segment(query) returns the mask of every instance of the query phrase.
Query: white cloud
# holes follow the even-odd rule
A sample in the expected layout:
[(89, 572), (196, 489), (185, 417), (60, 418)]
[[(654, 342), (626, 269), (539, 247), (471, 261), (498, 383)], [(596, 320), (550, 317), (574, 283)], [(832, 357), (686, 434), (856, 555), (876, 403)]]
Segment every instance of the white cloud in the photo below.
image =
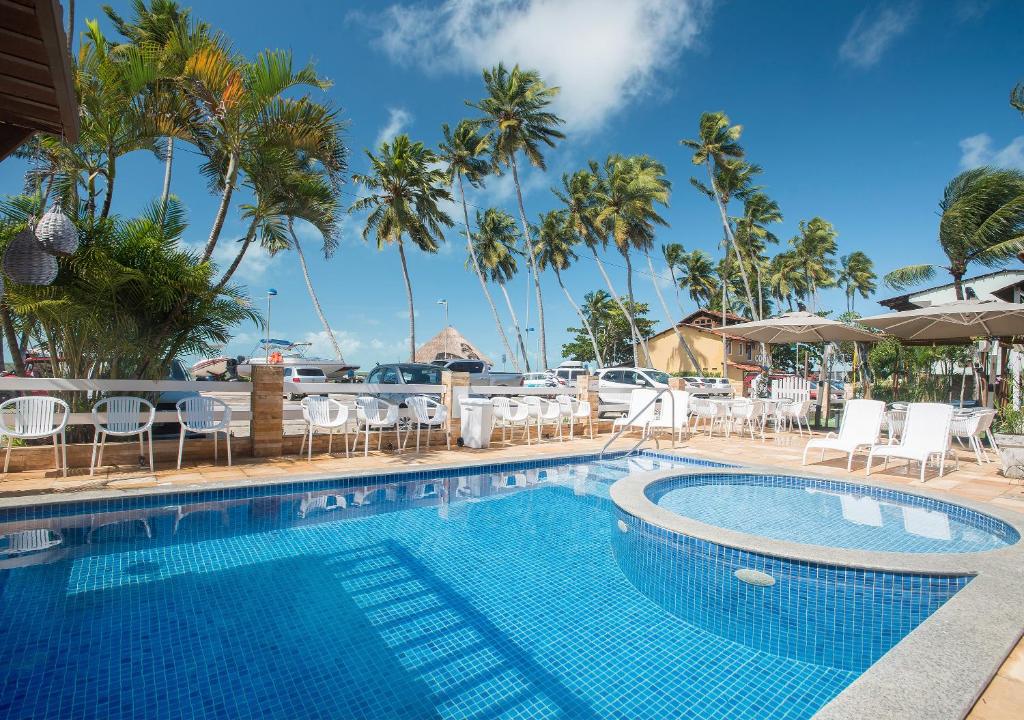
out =
[(419, 4), (396, 4), (371, 20), (379, 31), (378, 44), (393, 60), (434, 73), (452, 72), (477, 73), (500, 62), (537, 69), (548, 84), (562, 87), (555, 108), (574, 131), (598, 129), (609, 115), (652, 90), (657, 72), (671, 67), (682, 50), (693, 47), (710, 14), (711, 0), (447, 0), (440, 8)]
[(896, 38), (905, 33), (917, 16), (916, 4), (910, 3), (897, 7), (883, 6), (875, 10), (865, 9), (856, 18), (839, 50), (839, 57), (857, 67), (866, 68), (878, 63), (884, 53)]
[(412, 122), (413, 118), (412, 114), (403, 108), (393, 107), (388, 110), (389, 115), (388, 120), (384, 127), (380, 130), (375, 140), (375, 147), (379, 147), (382, 142), (389, 142), (397, 135), (401, 134), (404, 129)]
[(966, 169), (987, 165), (996, 167), (1024, 169), (1024, 136), (1018, 136), (1003, 148), (993, 148), (993, 139), (986, 132), (960, 140), (959, 144), (961, 151), (961, 166)]

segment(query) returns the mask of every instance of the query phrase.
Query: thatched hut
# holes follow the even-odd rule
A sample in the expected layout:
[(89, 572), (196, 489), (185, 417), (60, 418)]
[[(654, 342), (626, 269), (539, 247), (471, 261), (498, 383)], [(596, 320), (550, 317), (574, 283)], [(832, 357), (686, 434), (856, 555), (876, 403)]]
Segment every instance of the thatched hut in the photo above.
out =
[(415, 362), (429, 362), (442, 359), (460, 359), (481, 360), (490, 365), (494, 364), (489, 358), (455, 328), (449, 325), (438, 334), (421, 345), (415, 352)]

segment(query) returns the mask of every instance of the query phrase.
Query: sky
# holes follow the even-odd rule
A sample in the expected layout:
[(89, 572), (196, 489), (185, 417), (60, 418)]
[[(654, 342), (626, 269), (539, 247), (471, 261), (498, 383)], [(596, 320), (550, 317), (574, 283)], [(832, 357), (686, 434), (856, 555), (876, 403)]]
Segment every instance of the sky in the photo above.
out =
[[(698, 172), (678, 140), (695, 136), (701, 112), (721, 110), (742, 127), (747, 159), (764, 167), (760, 182), (781, 207), (785, 220), (772, 228), (784, 245), (797, 231), (799, 221), (821, 216), (836, 226), (840, 255), (863, 249), (874, 261), (879, 275), (905, 264), (942, 260), (937, 244), (938, 204), (944, 185), (962, 169), (985, 164), (1024, 169), (1024, 118), (1007, 103), (1011, 87), (1024, 80), (1024, 56), (1020, 43), (1024, 4), (1014, 0), (765, 3), (754, 0), (476, 0), (364, 2), (184, 1), (196, 17), (223, 31), (250, 58), (264, 48), (291, 49), (297, 64), (311, 61), (334, 86), (324, 94), (346, 121), (351, 173), (367, 171), (366, 150), (401, 132), (436, 147), (442, 125), (475, 115), (465, 103), (483, 97), (481, 69), (502, 62), (537, 69), (548, 84), (562, 88), (554, 109), (564, 120), (565, 140), (546, 152), (547, 171), (527, 169), (522, 178), (529, 219), (557, 206), (551, 190), (562, 175), (613, 153), (645, 153), (665, 164), (674, 189), (656, 245), (673, 242), (720, 257), (721, 228), (716, 207), (688, 184)], [(341, 224), (339, 250), (328, 260), (319, 255), (320, 235), (308, 225), (299, 232), (320, 300), (348, 361), (363, 366), (408, 359), (408, 313), (398, 254), (361, 240), (361, 217), (349, 214)], [(509, 366), (476, 278), (466, 269), (465, 228), (457, 222), (437, 255), (409, 252), (419, 343), (443, 328), (443, 299), (448, 300), (449, 321), (501, 366)], [(296, 254), (251, 251), (236, 276), (260, 308), (274, 287), (271, 336), (312, 343), (314, 355), (333, 355), (306, 291)], [(176, 160), (172, 188), (189, 210), (188, 243), (201, 247), (212, 224), (217, 202), (200, 177), (195, 149), (185, 147)], [(160, 194), (163, 166), (150, 152), (120, 158), (113, 212), (130, 216)], [(577, 319), (551, 275), (542, 278), (550, 365), (555, 365)], [(496, 206), (517, 215), (511, 178), (505, 174), (469, 194), (470, 211)], [(635, 280), (637, 300), (648, 303), (659, 328), (669, 327), (651, 280), (671, 292), (663, 262), (652, 279), (639, 260)], [(592, 258), (584, 255), (563, 277), (576, 299), (604, 285)], [(214, 259), (227, 265), (243, 232), (240, 206), (249, 199), (237, 193)], [(509, 286), (522, 326), (538, 327), (524, 271)], [(20, 191), (25, 164), (11, 159), (0, 165), (0, 195)], [(242, 326), (223, 353), (250, 354), (261, 334), (258, 328)], [(78, 0), (78, 21), (98, 17), (109, 34), (115, 34), (95, 1)], [(621, 256), (609, 254), (606, 263), (617, 290), (626, 286)], [(841, 291), (823, 291), (821, 307), (844, 310)], [(856, 300), (862, 315), (883, 310), (873, 300)], [(359, 188), (350, 181), (344, 189), (346, 204), (354, 200)], [(109, 0), (123, 15), (131, 14), (128, 0)], [(461, 207), (448, 206), (452, 219), (461, 219)], [(880, 285), (876, 298), (896, 294)], [(529, 346), (536, 365), (536, 331)]]

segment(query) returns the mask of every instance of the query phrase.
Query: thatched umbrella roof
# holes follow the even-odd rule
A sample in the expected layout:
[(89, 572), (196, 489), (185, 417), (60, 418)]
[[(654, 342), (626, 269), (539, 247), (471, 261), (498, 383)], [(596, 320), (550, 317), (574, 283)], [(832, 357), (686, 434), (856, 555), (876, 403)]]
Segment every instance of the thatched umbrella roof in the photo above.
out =
[(415, 362), (430, 362), (437, 359), (462, 359), (481, 360), (488, 364), (494, 364), (491, 360), (471, 342), (450, 324), (435, 336), (420, 346), (415, 353)]

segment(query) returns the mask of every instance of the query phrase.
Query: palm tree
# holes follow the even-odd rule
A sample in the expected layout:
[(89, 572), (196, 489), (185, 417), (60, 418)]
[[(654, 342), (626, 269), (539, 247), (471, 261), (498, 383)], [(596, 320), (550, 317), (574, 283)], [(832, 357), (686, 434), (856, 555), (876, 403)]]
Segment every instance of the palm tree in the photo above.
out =
[(538, 241), (536, 246), (538, 270), (542, 272), (549, 267), (553, 270), (558, 283), (571, 306), (580, 318), (591, 341), (598, 367), (603, 367), (602, 357), (593, 328), (586, 316), (574, 300), (565, 286), (561, 275), (578, 257), (573, 250), (573, 246), (579, 239), (569, 222), (568, 211), (558, 210), (542, 214), (537, 237)]
[(783, 221), (783, 216), (777, 202), (773, 200), (760, 190), (754, 190), (744, 197), (744, 212), (742, 217), (734, 219), (736, 224), (735, 236), (744, 256), (748, 258), (756, 275), (757, 287), (757, 317), (764, 317), (763, 302), (764, 298), (763, 283), (763, 273), (765, 266), (764, 254), (768, 243), (776, 244), (779, 239), (768, 229), (768, 225)]
[[(728, 198), (723, 196), (722, 181), (731, 178), (739, 186), (760, 168), (746, 166), (748, 174), (744, 179), (743, 167), (734, 163), (745, 155), (738, 141), (742, 133), (742, 125), (731, 126), (728, 116), (723, 112), (713, 112), (700, 115), (698, 139), (686, 139), (679, 141), (683, 146), (693, 150), (692, 163), (705, 166), (710, 186), (705, 188), (695, 181), (694, 185), (708, 193), (718, 206), (725, 236), (739, 260), (739, 268), (749, 305), (754, 306), (753, 296), (740, 250), (733, 232), (727, 211)], [(748, 172), (755, 168), (755, 172)]]
[(939, 205), (942, 212), (939, 229), (939, 245), (948, 260), (948, 265), (923, 264), (906, 266), (888, 273), (883, 281), (892, 288), (901, 289), (933, 278), (938, 268), (947, 271), (953, 279), (957, 299), (964, 299), (963, 279), (972, 263), (988, 267), (1001, 267), (1024, 250), (1024, 172), (984, 167), (966, 171), (957, 176), (947, 185)]
[(513, 352), (474, 249), (464, 186), (464, 180), (474, 187), (480, 187), (489, 169), (489, 162), (483, 157), (490, 149), (490, 134), (479, 134), (477, 124), (464, 120), (458, 124), (453, 132), (446, 123), (442, 127), (444, 139), (440, 146), (440, 157), (447, 167), (450, 182), (458, 185), (460, 199), (463, 211), (465, 231), (470, 264), (480, 283), (482, 291), (489, 306), (507, 357), (511, 358), (514, 369), (518, 372), (520, 368), (516, 354)]
[(494, 135), (492, 158), (495, 169), (504, 166), (511, 168), (516, 193), (528, 264), (533, 278), (537, 300), (541, 361), (548, 368), (543, 301), (530, 230), (526, 215), (518, 172), (517, 155), (522, 152), (532, 165), (542, 170), (546, 168), (540, 145), (554, 147), (555, 140), (565, 137), (556, 127), (565, 122), (548, 109), (560, 88), (546, 86), (536, 71), (520, 69), (518, 65), (509, 70), (500, 62), (496, 67), (482, 72), (488, 96), (478, 102), (467, 104), (482, 112), (484, 116), (480, 122), (491, 129)]
[(811, 299), (811, 312), (817, 312), (817, 289), (835, 286), (835, 255), (837, 251), (836, 232), (831, 224), (819, 217), (815, 217), (808, 221), (799, 221), (799, 234), (790, 240), (793, 252), (793, 261), (803, 276), (805, 297)]
[(858, 250), (840, 258), (840, 270), (837, 283), (844, 288), (847, 301), (847, 311), (853, 313), (855, 296), (858, 292), (862, 298), (867, 299), (871, 293), (875, 291), (877, 276), (873, 269), (873, 261), (863, 252)]
[(799, 266), (796, 255), (793, 251), (784, 251), (775, 255), (768, 264), (767, 271), (767, 284), (771, 296), (780, 302), (786, 302), (790, 311), (794, 310), (793, 299), (806, 295), (806, 287), (804, 281), (804, 276)]
[(514, 328), (526, 371), (530, 372), (530, 364), (520, 325), (507, 291), (506, 285), (516, 274), (518, 270), (516, 258), (519, 235), (514, 218), (503, 211), (491, 208), (482, 213), (476, 212), (477, 232), (473, 235), (474, 253), (492, 282), (498, 285), (504, 297)]
[(443, 237), (443, 227), (452, 227), (453, 221), (439, 206), (440, 202), (453, 199), (446, 188), (446, 175), (439, 167), (439, 157), (420, 142), (413, 142), (403, 134), (381, 144), (377, 155), (367, 151), (371, 166), (370, 173), (352, 176), (371, 194), (354, 202), (348, 212), (369, 211), (362, 234), (365, 241), (374, 234), (379, 250), (388, 245), (397, 246), (407, 293), (410, 330), (410, 361), (415, 361), (415, 317), (412, 287), (405, 254), (404, 237), (425, 252), (436, 252)]
[(680, 316), (685, 314), (681, 298), (679, 280), (676, 273), (686, 252), (684, 246), (679, 243), (669, 243), (662, 246), (662, 255), (668, 269), (673, 286), (673, 290)]
[(678, 274), (677, 284), (681, 288), (686, 289), (691, 300), (700, 308), (707, 308), (717, 293), (719, 287), (714, 264), (710, 256), (702, 250), (699, 249), (680, 255), (676, 267)]

